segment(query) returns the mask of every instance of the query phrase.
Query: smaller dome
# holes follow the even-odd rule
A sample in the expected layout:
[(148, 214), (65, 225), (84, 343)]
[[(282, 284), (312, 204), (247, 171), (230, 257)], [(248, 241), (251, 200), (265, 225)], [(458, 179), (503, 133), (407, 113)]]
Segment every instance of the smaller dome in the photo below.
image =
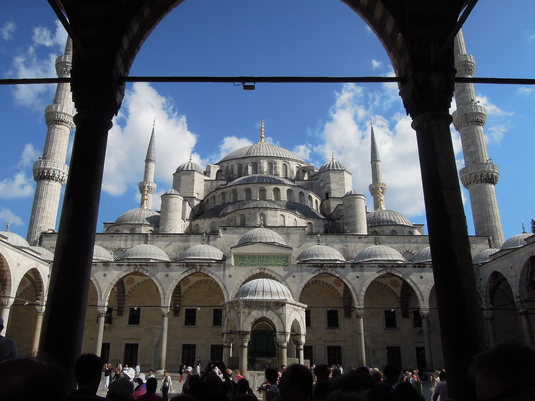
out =
[(202, 168), (197, 164), (191, 161), (191, 158), (189, 162), (184, 163), (177, 167), (176, 172), (183, 171), (196, 171), (202, 174), (204, 174), (204, 172)]
[(283, 238), (279, 234), (272, 230), (263, 227), (259, 227), (250, 231), (241, 237), (237, 245), (252, 243), (265, 243), (278, 245), (287, 246), (287, 244)]
[(376, 262), (401, 263), (406, 262), (402, 255), (396, 250), (387, 246), (379, 245), (373, 245), (359, 252), (354, 261), (355, 263)]
[(225, 260), (225, 255), (218, 248), (205, 244), (199, 244), (191, 247), (187, 249), (185, 253), (178, 259), (179, 261), (192, 260), (219, 261)]
[(111, 252), (107, 250), (103, 247), (96, 244), (94, 245), (93, 258), (93, 262), (112, 262), (115, 260), (114, 259)]
[(346, 192), (344, 196), (358, 195), (362, 195), (361, 193), (356, 190), (353, 189), (351, 190), (347, 192)]
[(500, 250), (499, 249), (491, 248), (489, 248), (477, 254), (473, 259), (473, 264), (482, 264), (490, 261), (491, 259), (491, 255), (492, 255)]
[(121, 260), (137, 260), (160, 261), (170, 261), (169, 256), (161, 249), (156, 246), (148, 244), (141, 244), (133, 247), (127, 250)]
[(417, 252), (413, 258), (412, 258), (411, 262), (416, 264), (418, 263), (422, 263), (431, 262), (432, 260), (430, 247), (426, 247)]
[(181, 195), (177, 190), (173, 189), (169, 189), (169, 190), (162, 194), (161, 196), (172, 195), (176, 195), (181, 196)]
[(501, 249), (511, 249), (521, 247), (525, 245), (526, 245), (525, 239), (533, 234), (523, 232), (512, 237), (505, 241), (500, 248)]
[(52, 262), (54, 258), (54, 254), (49, 250), (45, 248), (38, 246), (30, 246), (30, 248), (39, 254), (40, 254), (42, 259), (48, 262)]
[(251, 280), (240, 287), (235, 296), (234, 299), (261, 300), (277, 301), (278, 300), (294, 300), (288, 288), (279, 282), (272, 279), (262, 278)]
[(22, 237), (19, 235), (9, 231), (1, 231), (0, 234), (1, 235), (7, 238), (6, 241), (7, 242), (12, 245), (18, 247), (30, 247), (29, 243)]
[(340, 162), (336, 161), (334, 159), (330, 161), (321, 166), (319, 170), (320, 173), (326, 171), (332, 170), (343, 171), (347, 171), (346, 167), (342, 164)]
[(377, 210), (367, 214), (367, 223), (368, 227), (391, 225), (397, 225), (413, 227), (413, 223), (407, 218), (400, 213), (395, 211), (389, 210)]
[(301, 253), (297, 258), (298, 261), (303, 262), (316, 262), (337, 263), (341, 263), (346, 262), (342, 254), (337, 250), (329, 246), (325, 245), (319, 244), (312, 246)]
[(158, 225), (159, 221), (160, 214), (157, 212), (147, 208), (135, 208), (137, 209), (132, 209), (122, 214), (115, 222), (115, 224), (139, 224)]

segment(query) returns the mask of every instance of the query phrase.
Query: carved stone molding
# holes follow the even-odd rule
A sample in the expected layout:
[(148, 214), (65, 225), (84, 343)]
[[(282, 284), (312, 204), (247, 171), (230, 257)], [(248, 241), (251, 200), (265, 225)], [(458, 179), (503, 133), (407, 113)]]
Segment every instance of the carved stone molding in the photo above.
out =
[(457, 71), (457, 77), (470, 77), (474, 76), (476, 67), (476, 63), (475, 59), (472, 55), (466, 54), (462, 54), (457, 56), (455, 63), (455, 67)]
[(452, 113), (453, 121), (455, 128), (459, 131), (463, 128), (474, 125), (480, 126), (484, 127), (486, 123), (487, 115), (485, 108), (477, 104), (473, 103), (471, 104), (462, 106)]
[(35, 162), (33, 166), (33, 177), (35, 181), (46, 180), (56, 181), (62, 185), (66, 184), (68, 175), (69, 167), (66, 165), (52, 160), (48, 160), (40, 159)]
[(480, 184), (497, 184), (499, 177), (499, 167), (495, 164), (491, 162), (486, 163), (481, 163), (471, 166), (466, 167), (460, 170), (460, 175), (461, 181), (464, 187), (468, 189), (471, 185)]
[(73, 129), (75, 125), (73, 119), (75, 112), (73, 108), (60, 104), (53, 104), (46, 107), (45, 112), (45, 119), (47, 126), (54, 125), (62, 125), (68, 127), (69, 131)]

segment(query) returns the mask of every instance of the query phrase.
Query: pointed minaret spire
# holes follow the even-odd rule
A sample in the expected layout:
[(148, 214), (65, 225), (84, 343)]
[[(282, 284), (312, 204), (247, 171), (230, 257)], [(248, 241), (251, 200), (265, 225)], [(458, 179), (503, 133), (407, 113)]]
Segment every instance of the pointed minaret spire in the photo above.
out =
[(260, 137), (260, 142), (258, 142), (262, 144), (265, 143), (265, 135), (264, 124), (264, 120), (261, 120)]
[[(47, 133), (42, 157), (33, 164), (33, 177), (36, 182), (35, 194), (28, 228), (27, 241), (32, 245), (37, 245), (42, 232), (56, 228), (56, 224), (62, 186), (66, 184), (69, 170), (66, 161), (70, 133), (74, 126), (73, 117), (75, 112), (70, 83), (58, 83), (53, 104), (46, 107), (45, 112), (45, 119), (47, 126)], [(58, 57), (55, 64), (57, 76), (61, 78), (70, 78), (72, 65), (72, 42), (69, 37), (66, 44), (64, 55)]]
[[(470, 196), (471, 208), (476, 235), (490, 237), (495, 247), (500, 247), (504, 241), (504, 237), (498, 205), (495, 187), (499, 178), (499, 168), (489, 157), (483, 128), (486, 122), (487, 111), (477, 102), (474, 84), (470, 83), (455, 83), (455, 98), (457, 109), (453, 114), (453, 122), (456, 129), (460, 132), (465, 166), (460, 172), (461, 181), (464, 187), (468, 189)], [(470, 78), (474, 76), (476, 65), (475, 58), (467, 53), (463, 34), (460, 29), (454, 41), (455, 66), (457, 71), (456, 76)]]
[(141, 195), (141, 202), (140, 207), (150, 209), (152, 208), (152, 197), (156, 190), (157, 186), (154, 181), (156, 157), (155, 156), (155, 119), (154, 117), (152, 130), (148, 148), (145, 160), (145, 164), (144, 175), (143, 181), (139, 183), (139, 188)]
[(375, 137), (372, 118), (370, 116), (371, 142), (371, 157), (372, 183), (369, 187), (369, 190), (374, 200), (374, 210), (385, 210), (384, 201), (384, 195), (386, 191), (386, 184), (382, 182), (381, 159), (380, 161), (379, 153)]

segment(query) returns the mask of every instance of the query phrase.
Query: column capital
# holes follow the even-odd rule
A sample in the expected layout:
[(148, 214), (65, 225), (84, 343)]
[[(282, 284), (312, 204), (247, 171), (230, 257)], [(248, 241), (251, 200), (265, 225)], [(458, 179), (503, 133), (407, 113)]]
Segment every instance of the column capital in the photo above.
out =
[(241, 348), (247, 348), (250, 340), (250, 332), (241, 332), (239, 333), (238, 333), (240, 345)]
[(356, 317), (357, 319), (362, 318), (363, 318), (364, 314), (364, 308), (358, 308), (354, 310), (356, 311)]
[(428, 319), (429, 315), (429, 308), (420, 308), (419, 311), (419, 313), (422, 319)]

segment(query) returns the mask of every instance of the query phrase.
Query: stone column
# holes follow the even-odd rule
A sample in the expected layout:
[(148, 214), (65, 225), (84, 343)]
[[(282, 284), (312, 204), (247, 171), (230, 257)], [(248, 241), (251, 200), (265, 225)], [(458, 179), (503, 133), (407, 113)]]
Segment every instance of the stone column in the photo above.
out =
[(107, 307), (99, 307), (98, 310), (98, 314), (97, 321), (98, 323), (97, 334), (95, 353), (96, 355), (101, 356), (103, 339), (104, 334), (105, 322), (106, 317)]
[(450, 129), (452, 118), (449, 113), (453, 93), (454, 79), (453, 46), (449, 47), (440, 61), (435, 60), (438, 43), (429, 40), (429, 47), (424, 46), (412, 55), (420, 61), (417, 69), (414, 65), (401, 86), (400, 93), (407, 111), (413, 119), (412, 126), (416, 132), (430, 245), (433, 261), (433, 270), (445, 366), (448, 373), (449, 397), (460, 401), (476, 399), (475, 385), (468, 378), (466, 367), (470, 365), (472, 357), (485, 349), (480, 298), (477, 291), (466, 222)]
[(529, 314), (528, 310), (523, 308), (524, 309), (519, 310), (518, 314), (519, 314), (521, 321), (523, 330), (524, 340), (525, 341), (527, 345), (532, 346), (534, 345), (533, 339), (533, 335), (529, 318)]
[(70, 392), (76, 388), (74, 369), (77, 358), (81, 354), (94, 246), (108, 133), (112, 125), (112, 117), (117, 113), (124, 94), (124, 83), (118, 82), (118, 75), (112, 71), (108, 64), (97, 64), (77, 58), (78, 54), (75, 50), (74, 55), (71, 86), (77, 112), (74, 121), (76, 125), (70, 167), (70, 171), (66, 187), (50, 280), (47, 302), (39, 351), (52, 358), (65, 369), (66, 390)]
[(365, 345), (365, 337), (363, 321), (364, 309), (356, 309), (357, 327), (357, 342), (358, 360), (359, 366), (366, 366)]
[(430, 372), (433, 368), (432, 346), (430, 332), (429, 313), (429, 309), (420, 309), (420, 314), (422, 321), (423, 334), (424, 338), (424, 343), (426, 363), (426, 369)]
[(161, 345), (160, 368), (163, 371), (166, 367), (167, 341), (168, 335), (168, 324), (169, 308), (162, 308), (162, 322)]
[(276, 340), (278, 351), (278, 362), (279, 366), (282, 365), (287, 365), (287, 350), (289, 338), (289, 333), (277, 333), (276, 336)]
[(36, 308), (36, 322), (34, 335), (32, 347), (32, 355), (37, 355), (39, 346), (39, 341), (41, 333), (42, 326), (44, 314), (44, 309), (45, 309), (43, 305), (38, 305)]
[(2, 308), (0, 311), (0, 315), (3, 319), (4, 323), (4, 328), (3, 333), (6, 334), (7, 332), (9, 321), (10, 314), (11, 310), (11, 307), (13, 303), (12, 301), (4, 299), (2, 302)]
[(233, 338), (227, 334), (225, 333), (223, 336), (223, 362), (224, 362), (226, 366), (228, 366), (230, 357), (232, 356), (232, 346)]
[(298, 360), (298, 363), (304, 365), (304, 336), (298, 336), (301, 337), (294, 342), (296, 351), (296, 356)]
[(489, 346), (491, 347), (497, 344), (493, 316), (493, 310), (491, 309), (486, 309), (483, 311), (483, 315), (485, 319), (487, 331), (488, 332)]
[(248, 367), (248, 346), (250, 339), (250, 332), (243, 332), (239, 334), (240, 347), (239, 364), (239, 368), (242, 375), (247, 379)]

